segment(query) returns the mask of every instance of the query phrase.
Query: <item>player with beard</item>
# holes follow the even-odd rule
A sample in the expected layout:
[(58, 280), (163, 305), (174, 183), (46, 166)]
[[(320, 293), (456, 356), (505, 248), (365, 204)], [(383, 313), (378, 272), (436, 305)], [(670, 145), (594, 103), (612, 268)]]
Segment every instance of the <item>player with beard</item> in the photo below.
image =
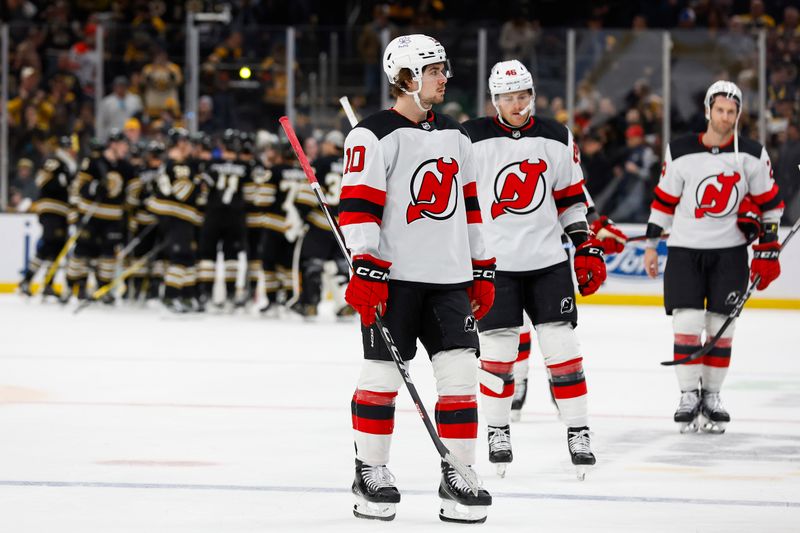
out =
[[(766, 288), (780, 275), (778, 225), (784, 207), (767, 151), (762, 145), (748, 138), (738, 138), (738, 124), (742, 111), (742, 92), (733, 82), (721, 80), (709, 86), (704, 101), (707, 128), (705, 132), (685, 135), (670, 142), (665, 154), (660, 180), (655, 189), (646, 235), (651, 238), (644, 256), (645, 271), (652, 279), (658, 275), (657, 238), (668, 230), (668, 259), (664, 275), (664, 303), (667, 314), (673, 316), (674, 356), (678, 360), (702, 348), (703, 332), (707, 340), (715, 336), (746, 290), (748, 282), (748, 244), (758, 239), (749, 270), (750, 279), (761, 275), (758, 291)], [(730, 364), (735, 320), (706, 356), (675, 367), (681, 396), (674, 418), (682, 433), (700, 430), (715, 433), (723, 433), (731, 418), (720, 401), (720, 391)]]

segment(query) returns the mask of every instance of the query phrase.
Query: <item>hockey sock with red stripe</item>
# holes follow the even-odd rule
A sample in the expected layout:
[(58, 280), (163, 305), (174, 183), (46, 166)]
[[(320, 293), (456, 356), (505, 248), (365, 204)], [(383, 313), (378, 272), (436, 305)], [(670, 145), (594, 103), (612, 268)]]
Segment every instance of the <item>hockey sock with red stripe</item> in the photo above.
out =
[(580, 427), (588, 425), (587, 388), (582, 363), (582, 356), (564, 362), (547, 366), (550, 377), (551, 390), (563, 422), (571, 427)]
[(389, 452), (394, 426), (396, 392), (381, 392), (358, 389), (354, 393), (351, 403), (352, 424), (355, 436), (356, 454), (357, 458), (371, 465), (377, 465), (386, 464), (389, 459)]

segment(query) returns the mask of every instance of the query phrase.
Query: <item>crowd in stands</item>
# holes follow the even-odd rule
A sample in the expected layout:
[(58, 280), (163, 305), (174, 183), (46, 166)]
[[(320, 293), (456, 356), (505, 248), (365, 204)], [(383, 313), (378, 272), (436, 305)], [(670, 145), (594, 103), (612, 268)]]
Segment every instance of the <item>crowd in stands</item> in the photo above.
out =
[[(381, 31), (447, 33), (451, 41), (461, 28), (494, 27), (496, 60), (512, 57), (530, 61), (536, 84), (538, 69), (544, 73), (546, 54), (535, 52), (549, 45), (545, 28), (574, 27), (598, 33), (607, 28), (622, 28), (635, 32), (650, 29), (694, 29), (715, 35), (737, 61), (721, 64), (715, 76), (728, 77), (742, 86), (747, 103), (740, 125), (741, 134), (758, 140), (758, 50), (754, 31), (767, 30), (767, 143), (777, 179), (787, 201), (786, 222), (800, 217), (800, 8), (788, 0), (664, 0), (578, 2), (567, 12), (550, 2), (515, 1), (510, 12), (503, 13), (490, 3), (476, 0), (407, 0), (337, 3), (318, 0), (217, 2), (213, 1), (178, 2), (129, 0), (8, 0), (1, 14), (10, 31), (9, 140), (10, 210), (17, 210), (36, 194), (34, 179), (38, 166), (60, 136), (75, 133), (83, 151), (95, 137), (102, 142), (112, 128), (122, 129), (134, 144), (174, 126), (186, 126), (183, 97), (185, 78), (185, 10), (219, 11), (227, 4), (233, 17), (229, 25), (211, 24), (201, 26), (200, 91), (197, 118), (199, 130), (213, 135), (230, 126), (277, 131), (276, 118), (282, 114), (287, 89), (285, 51), (281, 32), (262, 31), (264, 27), (298, 26), (304, 52), (324, 50), (327, 42), (313, 36), (336, 27), (344, 28), (340, 54), (358, 63), (350, 97), (363, 114), (379, 106)], [(652, 87), (646, 78), (635, 83), (621, 100), (600, 93), (580, 67), (572, 129), (581, 147), (590, 191), (601, 209), (618, 221), (645, 221), (663, 147), (661, 128), (664, 109), (659, 87)], [(564, 96), (539, 89), (535, 112), (568, 122)], [(671, 109), (672, 135), (704, 128), (701, 93), (695, 111), (687, 116)], [(298, 94), (298, 130), (321, 138), (325, 131), (313, 122), (303, 94)], [(254, 66), (255, 94), (232, 91), (241, 80), (233, 66), (246, 60)], [(103, 99), (94, 109), (98, 60), (103, 59)], [(446, 111), (466, 119), (466, 103), (453, 101)], [(98, 57), (96, 37), (101, 24), (105, 33), (103, 58)], [(297, 63), (299, 93), (305, 89), (306, 68)], [(455, 64), (458, 76), (473, 76)], [(330, 96), (329, 108), (334, 108), (338, 94)], [(347, 131), (346, 123), (326, 126)], [(597, 46), (607, 46), (607, 36)]]

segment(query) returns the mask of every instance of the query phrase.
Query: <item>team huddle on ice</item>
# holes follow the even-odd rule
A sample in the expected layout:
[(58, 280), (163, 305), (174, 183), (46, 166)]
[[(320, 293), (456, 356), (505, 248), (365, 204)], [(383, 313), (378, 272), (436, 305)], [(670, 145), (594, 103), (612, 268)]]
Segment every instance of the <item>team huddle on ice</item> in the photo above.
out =
[[(467, 523), (484, 522), (493, 497), (475, 480), (478, 405), (487, 428), (489, 459), (502, 477), (512, 459), (510, 421), (525, 398), (527, 356), (532, 334), (539, 343), (549, 377), (552, 398), (567, 429), (567, 448), (581, 480), (596, 459), (591, 449), (583, 355), (575, 330), (578, 318), (573, 275), (582, 296), (594, 295), (606, 279), (605, 255), (621, 252), (628, 239), (608, 218), (596, 213), (585, 189), (579, 149), (567, 127), (553, 120), (535, 116), (533, 77), (519, 60), (499, 62), (491, 70), (489, 89), (497, 114), (460, 123), (431, 109), (443, 101), (451, 68), (442, 44), (427, 35), (405, 35), (392, 40), (384, 52), (383, 65), (396, 105), (361, 120), (343, 141), (332, 138), (326, 153), (313, 163), (327, 206), (318, 205), (304, 174), (286, 155), (268, 167), (255, 156), (246, 137), (225, 140), (222, 158), (213, 161), (200, 147), (197, 157), (183, 132), (176, 132), (164, 164), (159, 144), (147, 147), (142, 172), (135, 173), (124, 160), (125, 142), (118, 138), (83, 164), (71, 189), (81, 215), (92, 214), (66, 269), (71, 295), (84, 291), (89, 260), (96, 260), (98, 283), (111, 281), (124, 203), (133, 207), (139, 234), (155, 223), (159, 230), (146, 233), (130, 256), (143, 259), (163, 245), (165, 299), (178, 312), (209, 303), (218, 242), (225, 256), (227, 289), (235, 306), (253, 294), (237, 294), (235, 260), (246, 249), (253, 271), (263, 268), (270, 305), (281, 303), (278, 293), (291, 291), (292, 241), (303, 238), (299, 260), (303, 288), (294, 309), (307, 316), (319, 304), (323, 271), (333, 260), (340, 314), (354, 310), (360, 315), (364, 360), (351, 405), (355, 444), (355, 516), (392, 521), (401, 495), (388, 468), (398, 390), (408, 380), (403, 363), (414, 359), (418, 339), (431, 360), (437, 391), (434, 440), (441, 454), (440, 519)], [(743, 94), (733, 82), (717, 81), (705, 93), (707, 131), (673, 139), (666, 151), (646, 233), (645, 269), (652, 278), (658, 275), (657, 244), (668, 234), (669, 259), (664, 274), (665, 309), (673, 318), (675, 360), (693, 353), (720, 330), (721, 338), (701, 357), (675, 366), (682, 397), (674, 418), (683, 431), (723, 432), (730, 419), (719, 398), (730, 361), (734, 326), (719, 330), (755, 278), (762, 290), (780, 275), (778, 222), (784, 208), (765, 148), (737, 134)], [(37, 260), (53, 259), (66, 235), (67, 196), (40, 206), (46, 251)], [(353, 271), (350, 281), (335, 238), (340, 235), (351, 256)], [(147, 292), (143, 275), (134, 290)], [(58, 182), (59, 170), (53, 165), (51, 182)], [(534, 331), (521, 330), (526, 316)], [(753, 243), (753, 260), (748, 266), (748, 246)], [(331, 209), (333, 228), (325, 215)]]

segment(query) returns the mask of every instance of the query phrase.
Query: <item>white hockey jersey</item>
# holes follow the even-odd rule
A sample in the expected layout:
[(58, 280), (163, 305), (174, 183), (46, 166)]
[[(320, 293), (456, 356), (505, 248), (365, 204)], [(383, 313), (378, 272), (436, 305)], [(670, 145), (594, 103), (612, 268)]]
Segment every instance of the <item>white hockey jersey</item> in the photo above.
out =
[(784, 207), (777, 185), (772, 177), (773, 171), (767, 151), (758, 143), (746, 138), (739, 138), (738, 164), (732, 141), (721, 147), (707, 147), (702, 142), (700, 134), (688, 134), (671, 142), (667, 148), (659, 182), (655, 189), (649, 221), (669, 231), (668, 246), (698, 249), (720, 249), (744, 245), (747, 239), (737, 226), (738, 207), (745, 195), (749, 194), (762, 211), (762, 222), (779, 222)]
[(497, 271), (512, 273), (523, 273), (541, 269), (566, 261), (568, 256), (562, 244), (561, 236), (565, 227), (576, 222), (586, 221), (587, 201), (583, 186), (583, 177), (578, 148), (567, 128), (554, 120), (535, 117), (519, 129), (510, 128), (500, 123), (496, 117), (484, 117), (465, 122), (464, 126), (472, 139), (478, 178), (478, 194), (483, 216), (483, 233), (488, 253), (497, 257)]
[(487, 255), (480, 232), (480, 208), (478, 204), (472, 148), (469, 138), (462, 127), (452, 118), (430, 112), (425, 121), (416, 124), (393, 110), (385, 110), (368, 117), (351, 130), (345, 141), (345, 163), (339, 208), (339, 221), (347, 246), (353, 255), (367, 253), (391, 262), (390, 279), (427, 285), (466, 286), (472, 282), (471, 259), (487, 259)]

